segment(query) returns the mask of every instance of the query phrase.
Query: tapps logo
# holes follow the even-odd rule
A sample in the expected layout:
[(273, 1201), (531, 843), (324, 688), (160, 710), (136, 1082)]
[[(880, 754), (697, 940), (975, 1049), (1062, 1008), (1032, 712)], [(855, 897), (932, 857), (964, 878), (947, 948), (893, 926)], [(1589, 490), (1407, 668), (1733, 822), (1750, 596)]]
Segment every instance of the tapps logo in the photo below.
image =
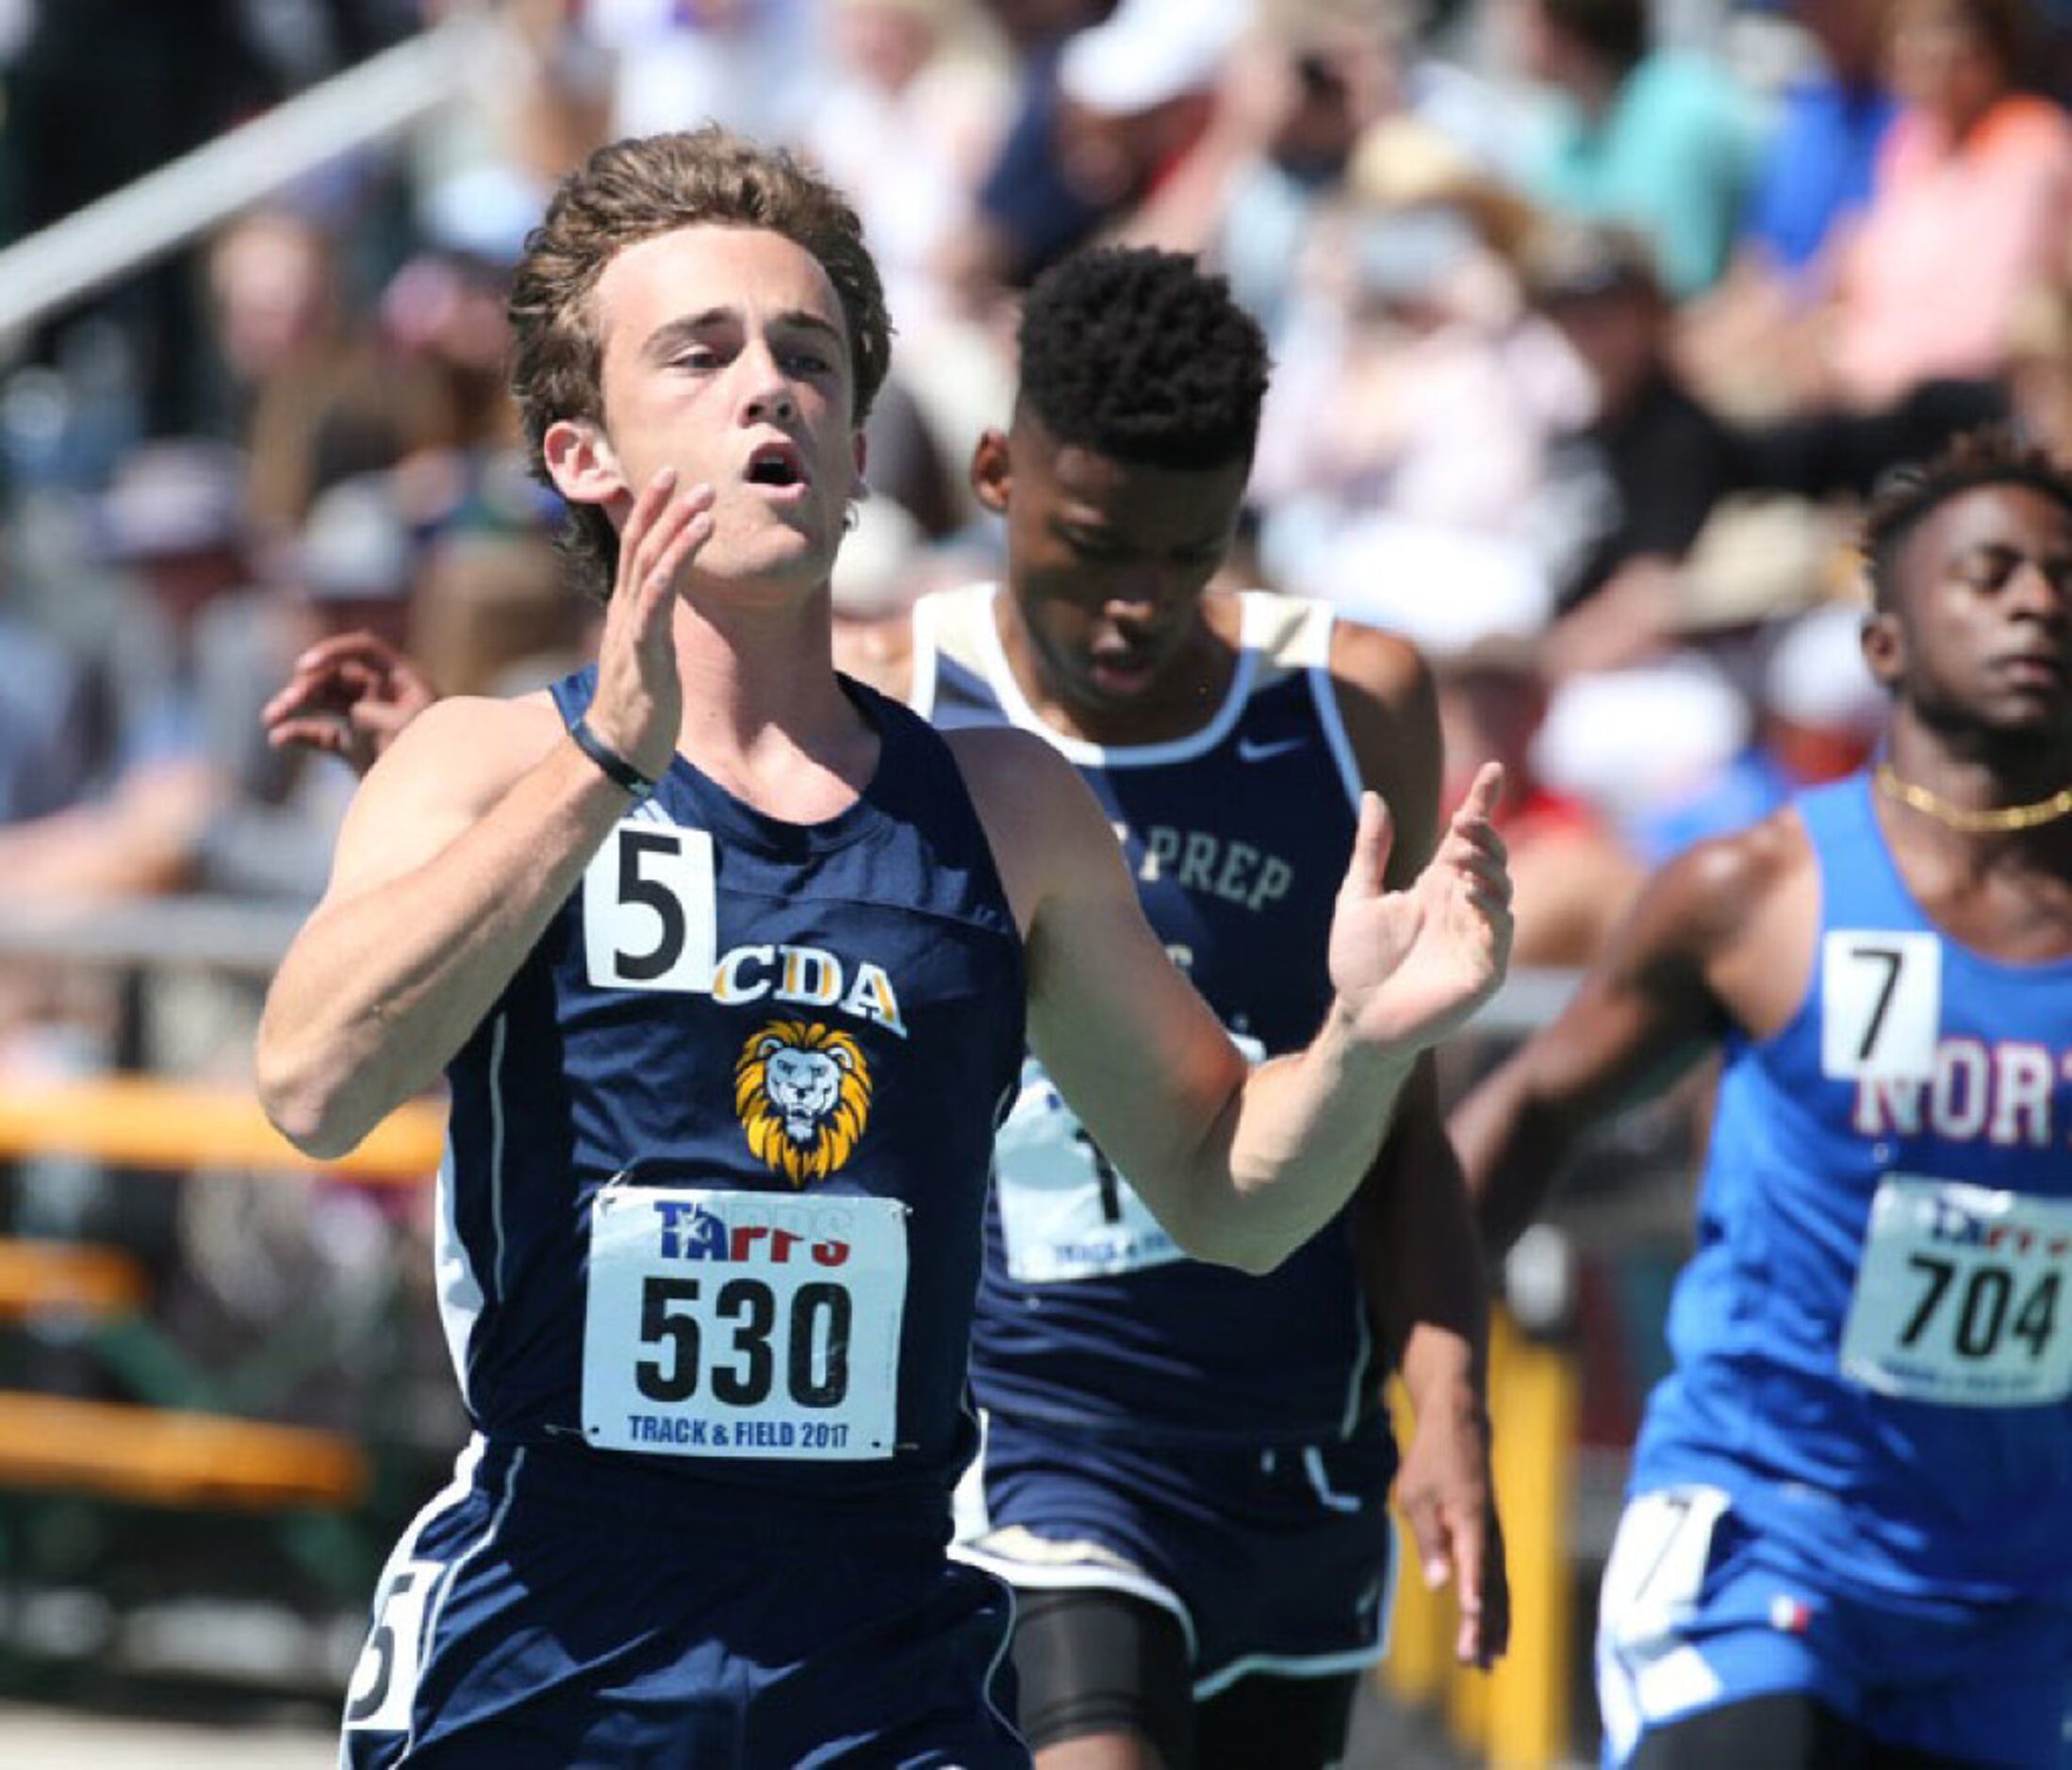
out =
[(749, 1038), (736, 1061), (734, 1089), (736, 1111), (753, 1154), (798, 1187), (827, 1178), (847, 1163), (864, 1129), (870, 1106), (871, 1079), (861, 1047), (850, 1034), (814, 1023), (782, 1021), (766, 1025)]

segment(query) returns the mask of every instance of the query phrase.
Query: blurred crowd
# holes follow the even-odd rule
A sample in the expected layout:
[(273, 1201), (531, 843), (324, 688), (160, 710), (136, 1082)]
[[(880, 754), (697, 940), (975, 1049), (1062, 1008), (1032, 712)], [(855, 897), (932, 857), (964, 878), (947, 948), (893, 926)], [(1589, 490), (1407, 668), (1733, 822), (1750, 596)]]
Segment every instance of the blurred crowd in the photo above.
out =
[[(870, 495), (838, 568), (839, 638), (860, 675), (915, 593), (993, 572), (1000, 538), (979, 520), (962, 469), (979, 428), (1005, 420), (1015, 294), (1044, 266), (1089, 241), (1137, 241), (1199, 253), (1267, 326), (1276, 366), (1240, 559), (1246, 582), (1318, 598), (1415, 639), (1436, 669), (1453, 772), (1506, 762), (1522, 966), (1583, 963), (1646, 864), (1858, 763), (1876, 744), (1882, 707), (1857, 655), (1855, 512), (1881, 471), (1986, 419), (2072, 449), (2072, 7), (2056, 0), (0, 0), (0, 229), (15, 239), (417, 32), (479, 14), (468, 95), (422, 126), (303, 175), (208, 235), (7, 340), (0, 383), (0, 910), (189, 893), (302, 907), (320, 891), (350, 778), (337, 761), (268, 746), (258, 712), (301, 652), (324, 634), (370, 629), (408, 650), (443, 692), (511, 692), (546, 680), (584, 649), (590, 613), (557, 582), (553, 500), (526, 472), (503, 385), (502, 281), (554, 178), (600, 141), (712, 119), (811, 155), (852, 193), (884, 272), (897, 331), (893, 378), (870, 420)], [(185, 1009), (153, 1043), (74, 975), (0, 962), (0, 1068), (116, 1064), (241, 1073), (251, 1000)]]

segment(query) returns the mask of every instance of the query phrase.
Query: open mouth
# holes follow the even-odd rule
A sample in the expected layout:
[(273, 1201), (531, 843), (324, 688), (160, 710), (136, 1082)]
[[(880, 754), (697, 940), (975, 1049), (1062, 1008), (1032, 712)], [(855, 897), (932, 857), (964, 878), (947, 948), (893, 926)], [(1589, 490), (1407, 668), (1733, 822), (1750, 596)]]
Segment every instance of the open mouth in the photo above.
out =
[(1155, 665), (1151, 658), (1140, 653), (1112, 653), (1094, 656), (1088, 661), (1089, 675), (1105, 693), (1128, 695), (1139, 693), (1149, 684), (1155, 674)]
[(787, 443), (770, 443), (758, 448), (749, 458), (747, 475), (749, 483), (780, 490), (802, 489), (810, 481), (802, 458), (797, 449)]

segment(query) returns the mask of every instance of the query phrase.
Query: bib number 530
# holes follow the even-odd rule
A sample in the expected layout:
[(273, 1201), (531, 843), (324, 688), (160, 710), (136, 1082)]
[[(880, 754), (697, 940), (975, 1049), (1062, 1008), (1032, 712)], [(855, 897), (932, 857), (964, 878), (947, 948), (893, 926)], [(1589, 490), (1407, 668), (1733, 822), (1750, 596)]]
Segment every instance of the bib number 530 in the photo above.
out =
[[(770, 1285), (753, 1277), (736, 1277), (716, 1287), (711, 1315), (729, 1329), (728, 1345), (715, 1350), (710, 1371), (701, 1371), (704, 1340), (698, 1309), (704, 1287), (699, 1278), (655, 1275), (645, 1280), (642, 1300), (642, 1341), (655, 1351), (635, 1365), (636, 1387), (650, 1401), (671, 1404), (690, 1400), (707, 1380), (714, 1398), (731, 1406), (755, 1406), (771, 1398), (780, 1359), (771, 1340), (779, 1323), (779, 1303)], [(854, 1307), (847, 1290), (838, 1284), (822, 1282), (800, 1285), (784, 1307), (781, 1336), (785, 1398), (800, 1408), (822, 1409), (838, 1406), (849, 1390), (848, 1349)]]

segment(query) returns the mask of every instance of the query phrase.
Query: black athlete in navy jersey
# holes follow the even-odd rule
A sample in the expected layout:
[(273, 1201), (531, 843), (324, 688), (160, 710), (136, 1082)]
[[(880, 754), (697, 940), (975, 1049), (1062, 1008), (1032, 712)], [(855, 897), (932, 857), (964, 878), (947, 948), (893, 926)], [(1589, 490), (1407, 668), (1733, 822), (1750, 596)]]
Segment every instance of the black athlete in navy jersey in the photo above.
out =
[[(1396, 1569), (1388, 1503), (1397, 1452), (1379, 1405), (1380, 1378), (1400, 1356), (1420, 1420), (1402, 1493), (1423, 1567), (1454, 1570), (1465, 1597), (1461, 1655), (1485, 1663), (1503, 1648), (1502, 1549), (1490, 1539), (1479, 1365), (1486, 1307), (1466, 1198), (1428, 1093), (1405, 1111), (1364, 1193), (1263, 1277), (1190, 1258), (1032, 1057), (1001, 1137), (972, 1368), (989, 1427), (958, 1552), (1016, 1585), (1023, 1720), (1040, 1762), (1098, 1747), (1116, 1764), (1321, 1766), (1340, 1760), (1357, 1672), (1383, 1653)], [(1301, 1047), (1329, 1005), (1327, 942), (1339, 866), (1365, 784), (1384, 789), (1404, 825), (1406, 872), (1436, 810), (1439, 741), (1424, 671), (1409, 647), (1306, 600), (1206, 587), (1230, 549), (1266, 368), (1257, 330), (1218, 281), (1180, 255), (1141, 251), (1083, 254), (1038, 281), (1023, 309), (1020, 388), (1010, 430), (987, 434), (974, 456), (974, 489), (1007, 523), (1004, 580), (924, 598), (913, 611), (909, 698), (944, 729), (1004, 724), (1035, 732), (1077, 768), (1111, 823), (1147, 917), (1171, 956), (1253, 1058)]]

